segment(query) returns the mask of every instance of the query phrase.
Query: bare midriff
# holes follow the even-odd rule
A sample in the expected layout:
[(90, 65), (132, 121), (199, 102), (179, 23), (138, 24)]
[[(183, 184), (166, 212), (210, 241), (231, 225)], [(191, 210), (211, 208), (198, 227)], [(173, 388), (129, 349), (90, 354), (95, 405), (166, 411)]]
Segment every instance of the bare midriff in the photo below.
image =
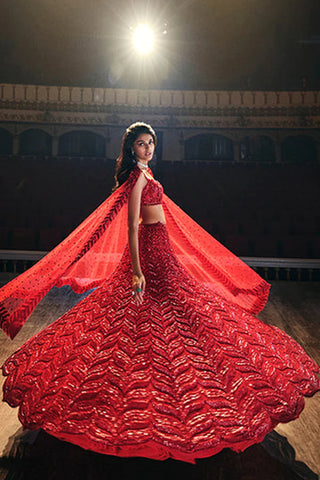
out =
[(160, 222), (164, 224), (166, 223), (165, 217), (163, 209), (162, 204), (158, 204), (154, 205), (142, 205), (141, 208), (140, 212), (141, 218), (141, 223), (146, 224), (150, 224)]

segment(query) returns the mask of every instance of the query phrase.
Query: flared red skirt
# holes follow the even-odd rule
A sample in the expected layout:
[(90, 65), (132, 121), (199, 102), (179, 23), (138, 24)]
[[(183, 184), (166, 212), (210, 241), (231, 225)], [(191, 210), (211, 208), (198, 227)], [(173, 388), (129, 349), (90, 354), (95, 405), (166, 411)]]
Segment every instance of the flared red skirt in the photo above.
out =
[(185, 270), (172, 251), (166, 225), (159, 223), (139, 226), (139, 242), (141, 266), (146, 279), (146, 289), (143, 303), (137, 306), (132, 295), (132, 269), (128, 246), (113, 274), (99, 287), (51, 325), (33, 337), (6, 361), (2, 368), (7, 377), (4, 386), (4, 400), (14, 407), (19, 405), (19, 418), (25, 428), (34, 429), (40, 428), (61, 439), (101, 453), (123, 456), (141, 456), (156, 459), (174, 458), (190, 462), (198, 458), (210, 456), (227, 447), (239, 451), (260, 440), (280, 422), (287, 422), (299, 416), (304, 404), (303, 396), (312, 396), (319, 388), (318, 367), (295, 341), (278, 328), (266, 324), (197, 281)]

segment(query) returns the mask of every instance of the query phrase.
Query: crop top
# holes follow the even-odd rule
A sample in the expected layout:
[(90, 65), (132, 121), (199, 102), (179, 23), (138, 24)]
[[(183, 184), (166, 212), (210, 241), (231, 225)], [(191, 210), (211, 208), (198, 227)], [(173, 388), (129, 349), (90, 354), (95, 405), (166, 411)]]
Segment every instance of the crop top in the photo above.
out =
[[(161, 204), (162, 202), (163, 192), (163, 188), (161, 184), (152, 177), (153, 178), (150, 178), (145, 175), (145, 177), (148, 181), (145, 187), (143, 188), (141, 196), (141, 205), (154, 205)], [(151, 171), (148, 170), (149, 175), (151, 175)]]

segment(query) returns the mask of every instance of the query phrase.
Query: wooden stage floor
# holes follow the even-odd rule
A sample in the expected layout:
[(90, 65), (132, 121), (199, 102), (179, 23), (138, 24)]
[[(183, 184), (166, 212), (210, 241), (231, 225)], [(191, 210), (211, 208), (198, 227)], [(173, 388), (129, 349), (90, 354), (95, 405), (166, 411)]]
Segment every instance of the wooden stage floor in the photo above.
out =
[[(193, 480), (285, 480), (316, 479), (320, 473), (320, 392), (312, 398), (306, 400), (306, 407), (298, 420), (278, 426), (261, 444), (252, 446), (239, 455), (226, 448), (216, 456), (198, 461), (193, 465), (173, 460), (167, 460), (162, 462), (139, 458), (123, 459), (106, 455), (100, 455), (58, 440), (40, 431), (35, 432), (23, 431), (17, 417), (17, 410), (11, 408), (5, 403), (0, 403), (0, 480), (21, 480), (104, 479), (169, 479), (178, 477)], [(320, 282), (295, 282), (273, 281), (269, 300), (263, 312), (259, 313), (259, 318), (284, 330), (304, 347), (308, 354), (320, 364)], [(0, 337), (0, 364), (22, 344), (35, 333), (41, 330), (68, 310), (84, 296), (75, 295), (69, 287), (58, 289), (52, 289), (38, 306), (22, 330), (12, 342), (1, 330)], [(1, 275), (0, 284), (5, 284), (9, 277)]]

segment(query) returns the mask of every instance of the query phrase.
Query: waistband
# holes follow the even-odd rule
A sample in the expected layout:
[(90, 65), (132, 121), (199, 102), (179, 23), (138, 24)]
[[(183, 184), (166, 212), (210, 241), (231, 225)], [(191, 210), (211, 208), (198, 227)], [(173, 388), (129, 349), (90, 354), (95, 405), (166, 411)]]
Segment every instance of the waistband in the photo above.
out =
[(166, 228), (166, 223), (163, 223), (160, 221), (152, 223), (141, 223), (139, 224), (139, 228), (144, 228), (161, 227), (159, 228), (163, 227)]

